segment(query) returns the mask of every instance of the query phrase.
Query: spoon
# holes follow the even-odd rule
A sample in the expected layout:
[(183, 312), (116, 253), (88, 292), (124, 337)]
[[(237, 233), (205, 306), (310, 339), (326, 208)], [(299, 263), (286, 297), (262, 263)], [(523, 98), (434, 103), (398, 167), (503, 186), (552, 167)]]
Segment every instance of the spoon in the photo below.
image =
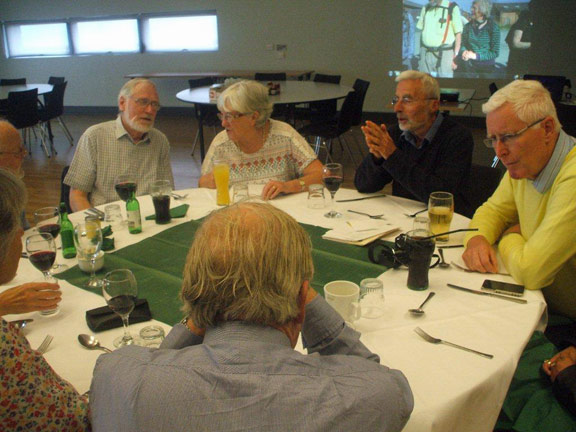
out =
[(416, 309), (409, 309), (409, 311), (412, 315), (419, 316), (423, 315), (425, 312), (422, 308), (435, 294), (435, 292), (430, 292), (424, 302)]
[(113, 352), (111, 350), (105, 347), (101, 346), (99, 340), (98, 340), (93, 336), (86, 334), (81, 334), (79, 335), (78, 336), (78, 340), (81, 345), (88, 349), (93, 350), (98, 349), (109, 353)]
[(443, 251), (442, 249), (438, 249), (440, 258), (439, 267), (445, 269), (450, 267), (450, 264), (445, 261)]

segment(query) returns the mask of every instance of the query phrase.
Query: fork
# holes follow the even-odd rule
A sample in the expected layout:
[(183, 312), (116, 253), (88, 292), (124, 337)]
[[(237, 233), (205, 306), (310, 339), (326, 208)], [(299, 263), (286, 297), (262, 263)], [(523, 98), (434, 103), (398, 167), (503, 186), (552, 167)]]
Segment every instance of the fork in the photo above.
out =
[(189, 194), (181, 195), (180, 195), (176, 193), (172, 192), (171, 194), (174, 199), (179, 200), (185, 199), (188, 195)]
[(53, 336), (51, 335), (47, 335), (41, 344), (37, 349), (36, 351), (40, 353), (40, 354), (44, 354), (47, 350), (53, 339)]
[(372, 219), (385, 219), (384, 214), (376, 215), (372, 215), (365, 213), (357, 211), (352, 210), (348, 210), (348, 212), (354, 213), (362, 215), (367, 216)]
[(422, 213), (428, 210), (428, 208), (426, 208), (424, 209), (411, 214), (405, 213), (403, 214), (406, 216), (411, 218), (415, 218), (418, 214)]
[(425, 340), (428, 342), (436, 344), (443, 344), (477, 354), (484, 357), (491, 359), (495, 356), (474, 350), (469, 348), (436, 338), (428, 334), (423, 330), (419, 327), (415, 327), (415, 332)]

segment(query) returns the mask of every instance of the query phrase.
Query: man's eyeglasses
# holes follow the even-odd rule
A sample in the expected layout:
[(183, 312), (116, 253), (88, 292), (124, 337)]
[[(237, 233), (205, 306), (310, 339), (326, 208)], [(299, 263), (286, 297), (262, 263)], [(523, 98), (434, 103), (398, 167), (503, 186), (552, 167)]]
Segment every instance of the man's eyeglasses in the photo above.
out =
[(218, 113), (217, 115), (221, 122), (222, 121), (228, 121), (235, 120), (243, 116), (247, 115), (248, 114), (239, 113), (235, 114), (229, 113)]
[(150, 105), (154, 110), (158, 111), (161, 107), (160, 103), (155, 101), (151, 101), (150, 99), (144, 98), (135, 98), (134, 100), (137, 105), (143, 108), (145, 108)]
[(26, 148), (22, 147), (21, 147), (19, 151), (15, 152), (4, 152), (0, 151), (0, 155), (12, 155), (20, 157), (24, 157), (28, 152)]
[(514, 133), (505, 134), (498, 137), (488, 137), (483, 140), (484, 144), (489, 148), (494, 148), (499, 140), (504, 146), (508, 146), (516, 138), (517, 138), (529, 129), (534, 126), (546, 119), (546, 117), (532, 123), (524, 128)]
[(403, 104), (410, 105), (410, 104), (424, 100), (436, 100), (436, 98), (425, 98), (417, 99), (413, 98), (410, 96), (404, 96), (400, 98), (401, 97), (394, 96), (391, 101), (393, 106), (400, 102)]

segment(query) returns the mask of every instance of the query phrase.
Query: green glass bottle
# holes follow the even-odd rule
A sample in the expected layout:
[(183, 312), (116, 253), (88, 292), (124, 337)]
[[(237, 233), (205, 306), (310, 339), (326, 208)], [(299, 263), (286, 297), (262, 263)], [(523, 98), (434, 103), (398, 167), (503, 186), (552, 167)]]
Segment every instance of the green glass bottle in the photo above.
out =
[(60, 206), (60, 231), (60, 235), (62, 243), (62, 253), (64, 258), (68, 259), (76, 257), (77, 253), (74, 242), (73, 237), (74, 228), (72, 222), (68, 219), (67, 207), (65, 203), (61, 201)]
[(131, 192), (129, 199), (126, 201), (126, 205), (128, 224), (128, 229), (130, 234), (137, 234), (142, 232), (142, 228), (140, 208), (139, 201), (136, 199), (135, 190)]

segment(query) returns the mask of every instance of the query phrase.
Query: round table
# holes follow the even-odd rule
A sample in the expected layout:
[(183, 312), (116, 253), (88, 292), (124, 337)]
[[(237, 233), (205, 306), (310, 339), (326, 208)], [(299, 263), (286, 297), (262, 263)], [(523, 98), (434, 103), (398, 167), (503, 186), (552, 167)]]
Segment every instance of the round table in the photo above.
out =
[[(297, 104), (331, 100), (345, 98), (354, 88), (338, 84), (327, 83), (308, 81), (285, 81), (280, 83), (280, 95), (270, 95), (270, 100), (275, 106), (276, 104), (293, 106)], [(183, 102), (196, 104), (201, 106), (216, 105), (217, 100), (210, 100), (209, 94), (210, 86), (183, 90), (177, 93), (176, 98)], [(204, 119), (203, 110), (199, 108), (198, 113), (199, 143), (200, 142), (201, 158), (203, 161), (205, 154), (205, 148), (203, 130)]]
[(38, 95), (46, 94), (53, 90), (53, 85), (49, 84), (39, 84), (31, 83), (33, 84), (0, 86), (0, 100), (4, 100), (8, 99), (9, 92), (18, 92), (27, 91), (35, 89), (39, 90), (38, 91)]

